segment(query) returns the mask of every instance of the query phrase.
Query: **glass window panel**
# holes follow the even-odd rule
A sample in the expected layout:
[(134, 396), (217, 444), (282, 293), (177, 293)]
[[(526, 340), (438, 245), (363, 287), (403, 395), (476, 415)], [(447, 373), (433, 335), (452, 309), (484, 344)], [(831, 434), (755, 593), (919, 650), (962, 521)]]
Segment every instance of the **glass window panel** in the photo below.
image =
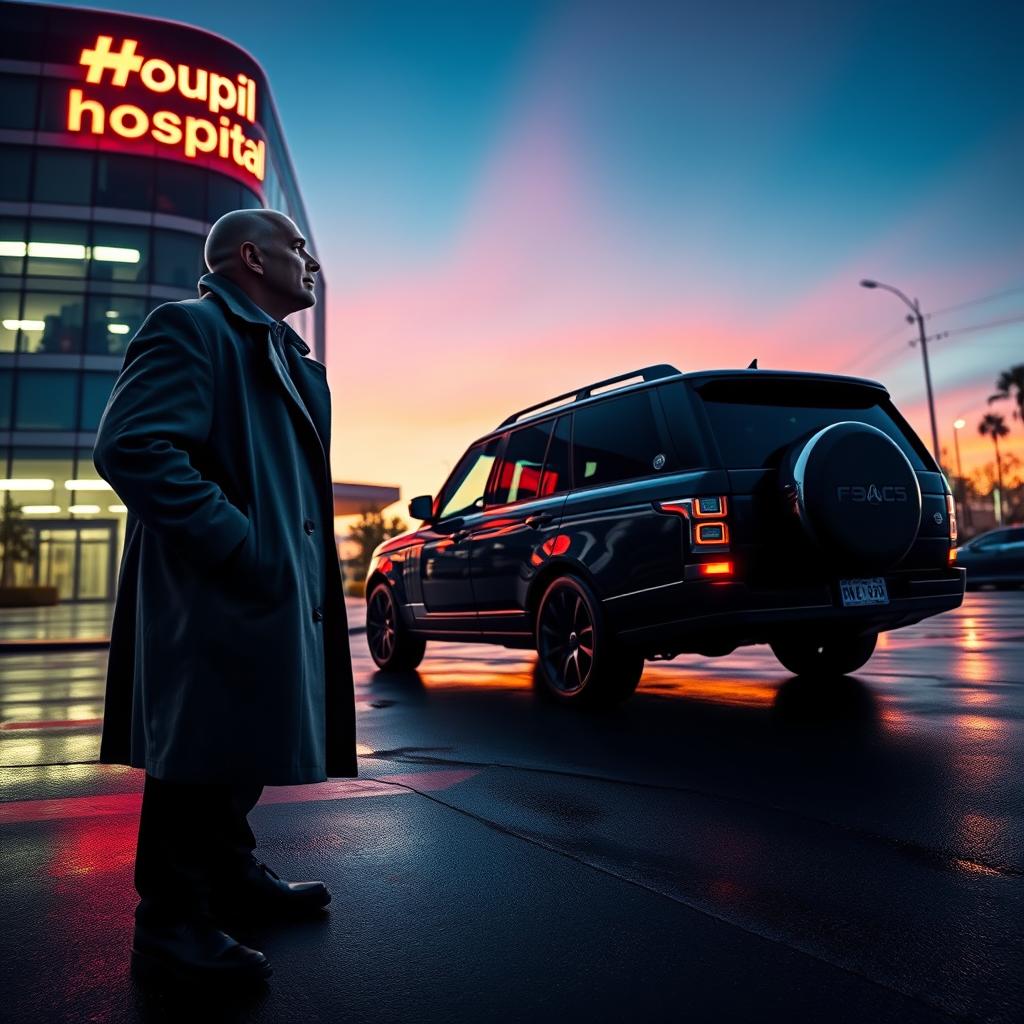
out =
[(538, 496), (546, 451), (554, 420), (545, 423), (519, 428), (511, 433), (501, 465), (497, 474), (498, 479), (494, 489), (494, 503), (501, 504), (531, 499)]
[(154, 233), (154, 251), (155, 255), (153, 277), (155, 283), (193, 289), (199, 277), (205, 270), (202, 257), (204, 239), (200, 236), (177, 232), (157, 230)]
[(16, 350), (20, 319), (21, 292), (15, 291), (2, 291), (0, 295), (0, 352), (12, 352)]
[(18, 276), (22, 274), (24, 265), (27, 239), (25, 222), (21, 219), (9, 218), (0, 218), (0, 274)]
[(565, 415), (558, 419), (547, 454), (545, 469), (540, 491), (541, 496), (556, 494), (569, 488), (570, 482), (569, 465), (570, 467), (569, 444), (571, 416)]
[[(63, 79), (44, 79), (41, 84), (37, 122), (40, 131), (67, 132), (69, 91), (80, 84)], [(82, 126), (85, 130), (80, 134), (87, 143), (96, 137), (90, 133), (92, 118), (90, 113), (84, 112)], [(86, 92), (90, 88), (85, 86)]]
[(102, 413), (118, 376), (116, 373), (107, 373), (87, 372), (82, 375), (82, 396), (79, 429), (85, 431), (93, 431), (97, 429)]
[(654, 460), (659, 454), (667, 457), (666, 465), (671, 469), (675, 461), (665, 449), (655, 418), (649, 392), (643, 391), (579, 410), (575, 415), (573, 439), (574, 463), (574, 487), (581, 487), (642, 477), (655, 472)]
[(91, 256), (89, 267), (90, 277), (94, 280), (133, 282), (145, 282), (149, 274), (150, 232), (148, 228), (121, 225), (95, 224), (93, 228)]
[(30, 148), (4, 145), (0, 149), (0, 200), (11, 201), (28, 201), (29, 190), (32, 152)]
[(158, 161), (156, 177), (156, 191), (155, 208), (157, 212), (204, 220), (206, 215), (206, 200), (207, 180), (210, 175), (206, 170), (169, 160)]
[(42, 149), (37, 152), (34, 180), (34, 201), (44, 202), (87, 205), (92, 201), (93, 153)]
[(440, 519), (477, 512), (483, 507), (483, 500), (486, 486), (497, 451), (498, 439), (493, 439), (488, 442), (477, 446), (469, 451), (460, 463), (446, 485), (444, 493), (439, 501)]
[[(74, 478), (80, 480), (95, 480), (98, 484), (102, 482), (94, 463), (94, 447), (78, 447)], [(107, 491), (110, 502), (118, 500)]]
[(889, 402), (872, 390), (842, 384), (826, 385), (819, 381), (770, 382), (775, 386), (767, 387), (762, 379), (745, 382), (722, 380), (705, 385), (700, 393), (725, 465), (747, 468), (776, 467), (787, 449), (798, 439), (809, 436), (825, 426), (840, 421), (862, 422), (878, 428), (896, 442), (916, 470), (924, 470), (926, 465), (916, 446), (919, 442), (913, 432), (900, 426), (900, 418)]
[(241, 208), (251, 209), (252, 208), (262, 208), (263, 204), (259, 196), (254, 192), (246, 187), (242, 186), (241, 191)]
[(85, 276), (87, 262), (88, 226), (85, 222), (68, 221), (34, 220), (30, 223), (27, 268), (28, 276), (78, 278)]
[(73, 494), (65, 486), (66, 481), (73, 479), (73, 450), (62, 448), (16, 448), (14, 450), (10, 476), (16, 480), (37, 480), (49, 482), (49, 486), (38, 490), (11, 492), (19, 505), (57, 505), (65, 515)]
[(38, 79), (34, 76), (6, 74), (0, 74), (0, 128), (19, 129), (34, 129), (36, 125)]
[(95, 296), (90, 296), (86, 326), (85, 351), (92, 354), (111, 355), (120, 355), (124, 353), (131, 338), (141, 325), (151, 305), (149, 301), (141, 298), (121, 296)]
[(24, 4), (9, 4), (4, 8), (3, 23), (3, 32), (0, 32), (0, 58), (27, 61), (40, 61), (52, 59), (45, 51), (45, 19), (48, 12), (45, 8)]
[(77, 416), (75, 408), (77, 376), (74, 372), (47, 370), (30, 370), (20, 369), (16, 376), (15, 429), (30, 430), (74, 430)]
[(96, 206), (152, 211), (154, 186), (154, 159), (107, 154), (98, 154), (96, 168), (96, 191), (95, 202)]
[(209, 175), (209, 196), (208, 219), (212, 222), (224, 214), (242, 207), (242, 186), (230, 178), (218, 173), (214, 172)]
[[(13, 385), (13, 371), (0, 369), (0, 430), (9, 430), (11, 421)], [(0, 471), (4, 471), (4, 467), (0, 464)]]
[(59, 354), (76, 353), (82, 351), (83, 320), (84, 316), (84, 295), (32, 292), (25, 295), (20, 322), (20, 352)]

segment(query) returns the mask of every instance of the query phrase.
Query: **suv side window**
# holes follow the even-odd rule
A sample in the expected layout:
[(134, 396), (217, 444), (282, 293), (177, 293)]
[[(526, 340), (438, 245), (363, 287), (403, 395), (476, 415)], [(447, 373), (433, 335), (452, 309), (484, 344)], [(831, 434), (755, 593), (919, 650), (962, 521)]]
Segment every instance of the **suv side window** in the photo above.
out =
[(493, 504), (505, 504), (537, 497), (540, 493), (541, 477), (553, 421), (522, 427), (512, 431), (509, 437), (498, 473), (493, 496)]
[[(574, 413), (573, 440), (573, 483), (575, 488), (622, 481), (650, 475), (664, 468), (673, 468), (676, 460), (669, 452), (658, 428), (649, 389), (599, 403)], [(654, 462), (660, 456), (661, 464), (657, 467)]]
[(485, 490), (495, 459), (499, 438), (494, 438), (489, 441), (471, 448), (457, 466), (438, 500), (438, 519), (442, 520), (450, 517), (478, 512), (482, 507)]
[(548, 450), (545, 467), (540, 489), (540, 497), (546, 497), (569, 489), (571, 485), (570, 472), (570, 456), (569, 447), (571, 428), (571, 415), (563, 415), (557, 419)]

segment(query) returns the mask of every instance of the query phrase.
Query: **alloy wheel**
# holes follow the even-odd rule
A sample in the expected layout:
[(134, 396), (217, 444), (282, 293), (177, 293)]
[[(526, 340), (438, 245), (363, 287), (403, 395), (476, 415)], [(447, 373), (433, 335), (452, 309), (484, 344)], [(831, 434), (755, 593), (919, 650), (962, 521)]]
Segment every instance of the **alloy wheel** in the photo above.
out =
[(581, 594), (573, 588), (564, 585), (553, 592), (545, 602), (541, 614), (539, 633), (539, 654), (549, 680), (564, 696), (579, 693), (585, 689), (592, 675), (594, 663), (594, 622), (588, 605)]
[(386, 662), (390, 659), (395, 649), (396, 637), (395, 607), (390, 594), (385, 586), (379, 586), (372, 596), (367, 611), (367, 635), (369, 646), (377, 661)]

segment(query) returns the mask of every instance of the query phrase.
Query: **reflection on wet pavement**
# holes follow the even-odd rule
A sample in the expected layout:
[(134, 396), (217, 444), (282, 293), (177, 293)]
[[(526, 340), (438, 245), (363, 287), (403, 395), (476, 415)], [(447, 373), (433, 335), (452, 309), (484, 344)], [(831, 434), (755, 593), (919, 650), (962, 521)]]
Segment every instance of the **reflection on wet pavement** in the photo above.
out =
[[(1024, 633), (1024, 593), (970, 593), (961, 609), (880, 637), (874, 657), (857, 675), (877, 701), (877, 719), (888, 729), (950, 728), (975, 742), (1001, 742), (1020, 717), (1017, 658)], [(107, 652), (101, 650), (7, 655), (0, 658), (0, 766), (86, 763), (97, 759)], [(789, 678), (765, 646), (739, 649), (723, 659), (682, 656), (672, 662), (648, 662), (635, 701), (650, 698), (769, 709), (776, 704), (782, 684)], [(533, 653), (471, 644), (433, 644), (409, 686), (427, 698), (432, 692), (497, 690), (527, 694), (535, 687)], [(357, 711), (369, 716), (384, 708), (373, 688), (382, 675), (375, 672), (361, 635), (355, 635), (352, 644), (357, 683)]]

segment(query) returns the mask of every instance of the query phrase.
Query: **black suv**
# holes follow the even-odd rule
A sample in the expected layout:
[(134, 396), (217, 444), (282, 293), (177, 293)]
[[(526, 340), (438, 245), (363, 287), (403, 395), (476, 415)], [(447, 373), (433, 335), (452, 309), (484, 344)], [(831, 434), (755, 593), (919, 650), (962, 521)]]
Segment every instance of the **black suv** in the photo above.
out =
[(962, 604), (965, 572), (953, 564), (956, 527), (951, 489), (933, 459), (877, 382), (860, 378), (755, 369), (684, 373), (662, 364), (603, 381), (518, 412), (468, 448), (437, 497), (415, 497), (408, 509), (424, 525), (376, 548), (367, 581), (367, 637), (372, 657), (381, 669), (412, 669), (421, 662), (427, 640), (492, 643), (538, 650), (540, 677), (551, 694), (564, 702), (615, 702), (634, 692), (646, 659), (667, 659), (686, 652), (719, 657), (747, 644), (768, 643), (783, 666), (793, 673), (851, 673), (869, 660), (879, 632), (910, 624)]

